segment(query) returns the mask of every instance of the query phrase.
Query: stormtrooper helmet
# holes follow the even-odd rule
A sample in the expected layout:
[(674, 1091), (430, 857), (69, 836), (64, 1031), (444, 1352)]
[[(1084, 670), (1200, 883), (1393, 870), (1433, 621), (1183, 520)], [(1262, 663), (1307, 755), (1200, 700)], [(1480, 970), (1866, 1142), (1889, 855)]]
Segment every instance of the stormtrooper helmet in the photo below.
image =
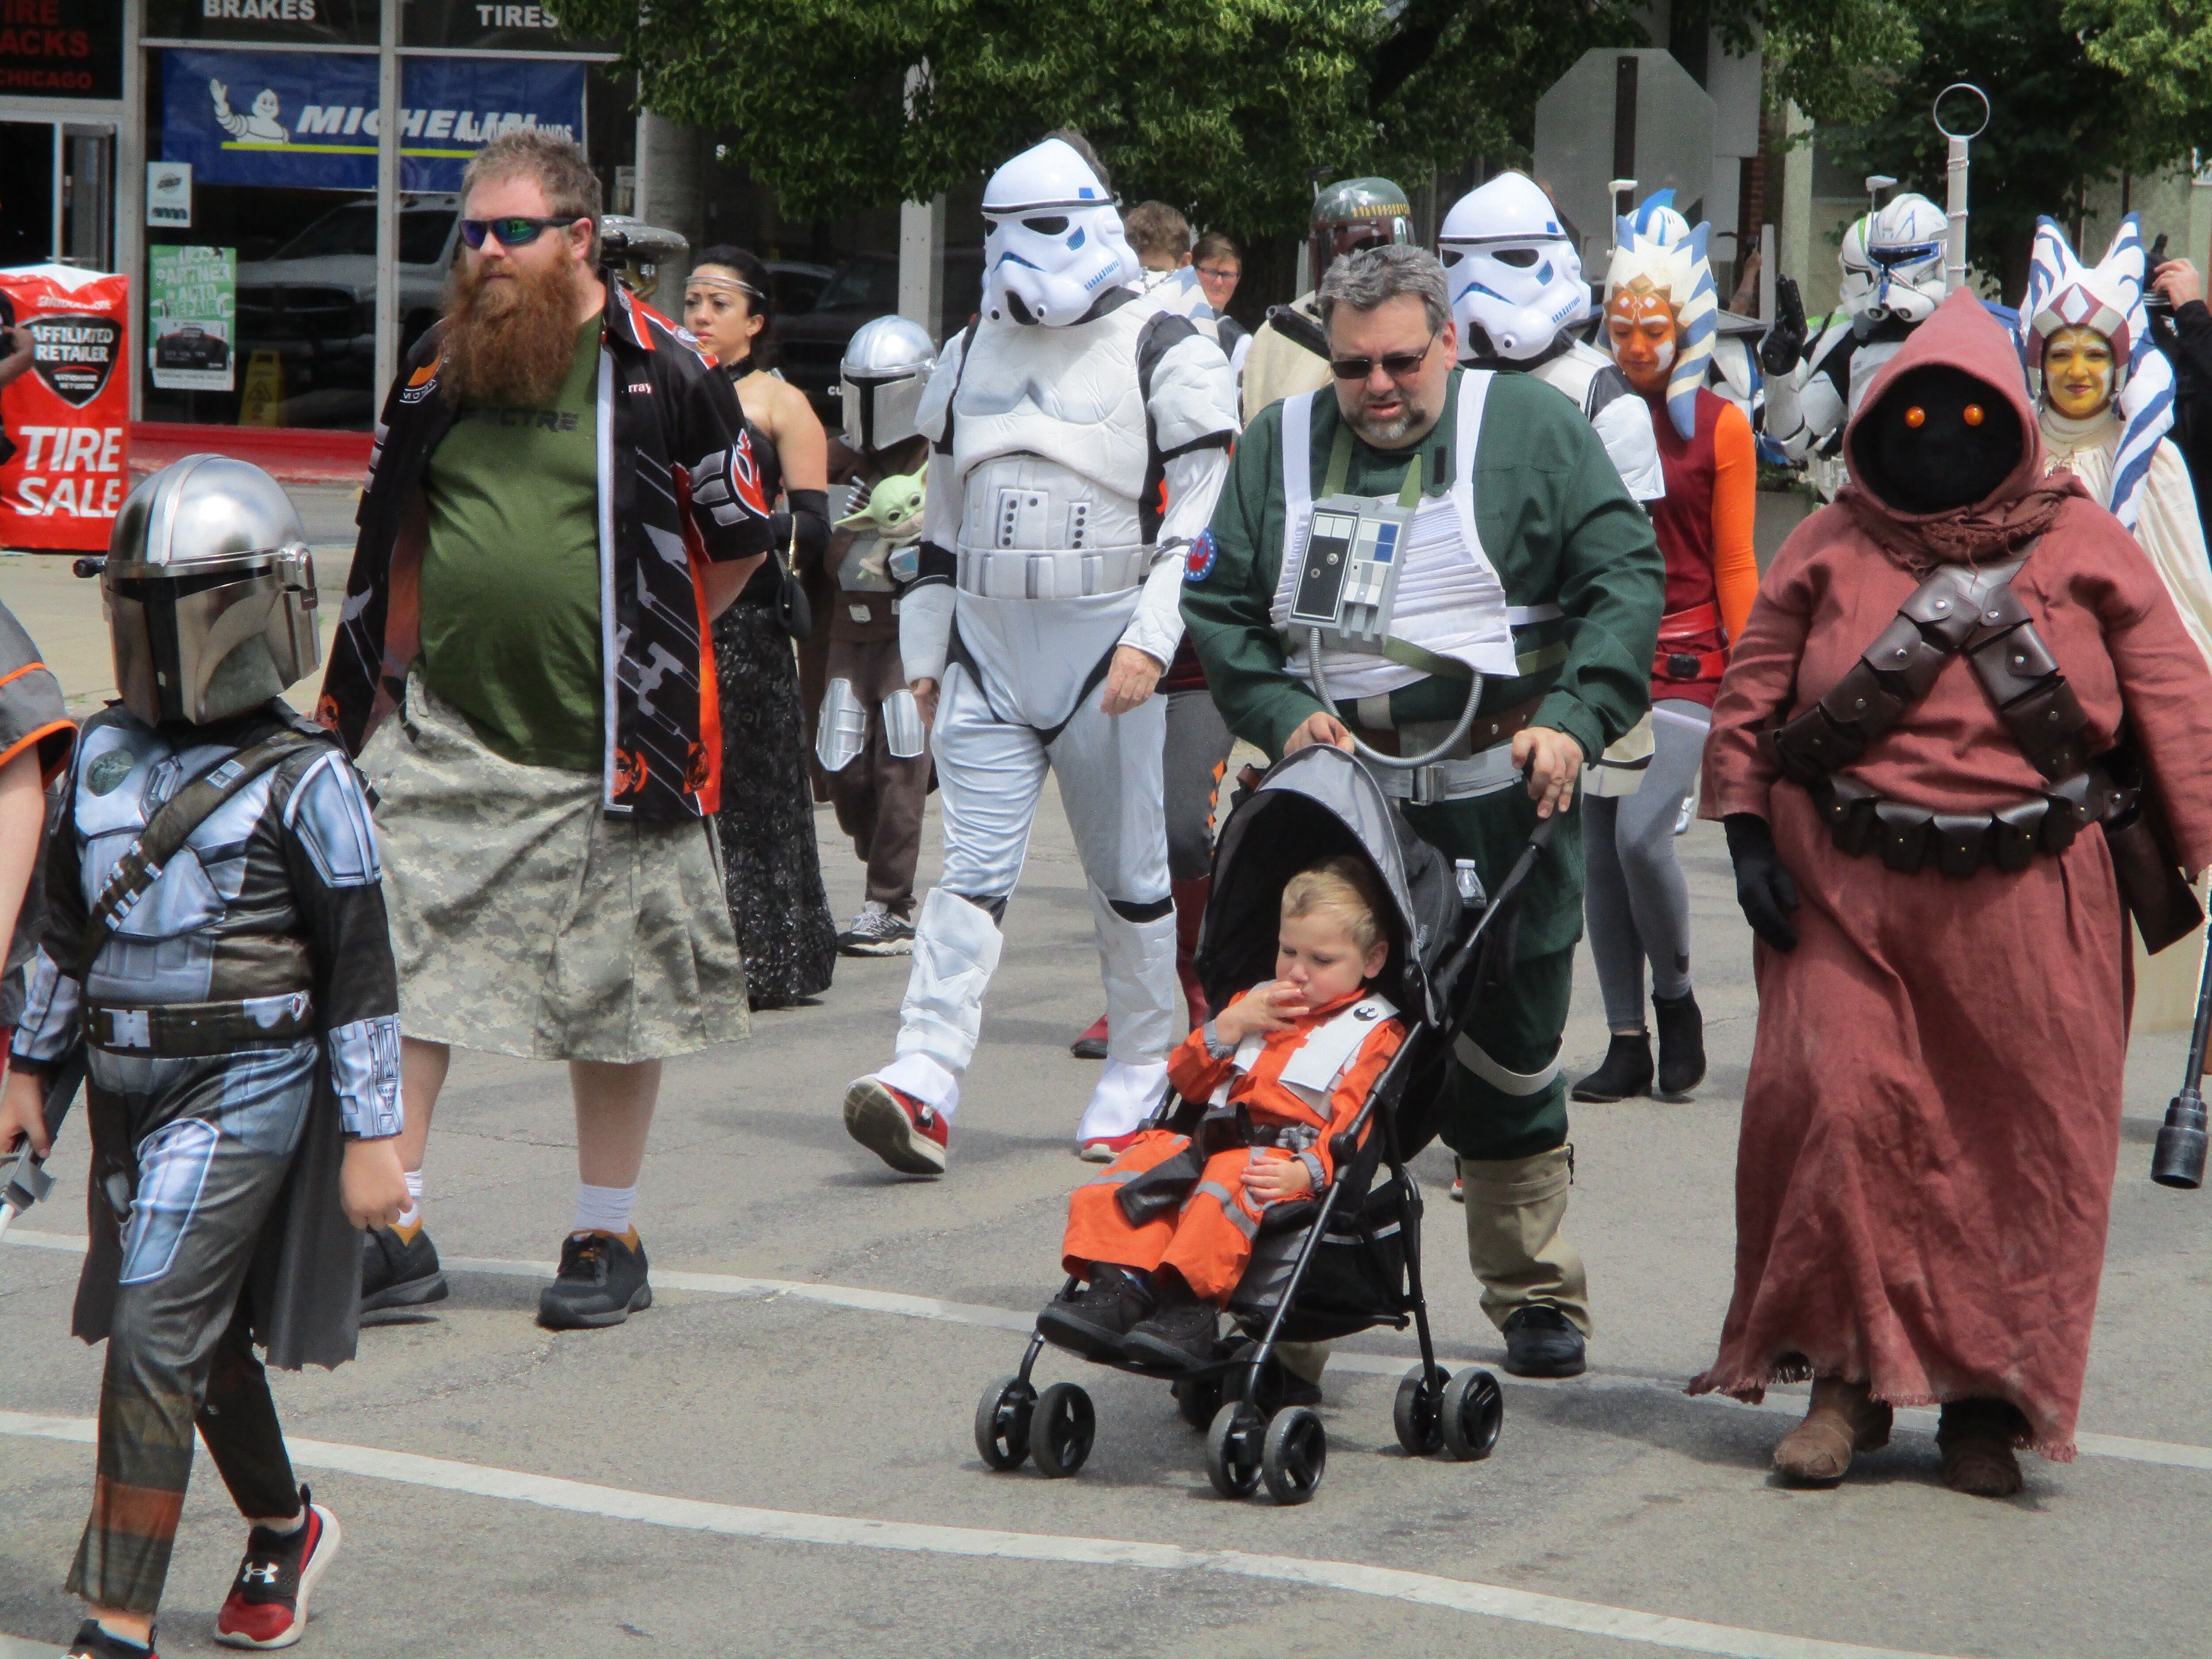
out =
[(1327, 186), (1317, 194), (1310, 217), (1311, 276), (1316, 286), (1334, 260), (1358, 248), (1392, 244), (1410, 244), (1413, 240), (1411, 209), (1405, 191), (1390, 179), (1372, 176), (1346, 179)]
[(1943, 210), (1923, 195), (1907, 192), (1893, 198), (1866, 220), (1866, 248), (1874, 287), (1866, 306), (1871, 315), (1893, 317), (1913, 325), (1927, 319), (1946, 295), (1944, 269), (1948, 222)]
[(1875, 273), (1867, 249), (1867, 231), (1871, 216), (1862, 216), (1851, 222), (1844, 234), (1838, 252), (1839, 270), (1838, 307), (1853, 317), (1864, 309), (1875, 287)]
[(319, 661), (313, 564), (298, 513), (280, 485), (258, 466), (225, 456), (196, 453), (154, 473), (130, 493), (118, 516), (101, 580), (119, 690), (129, 710), (145, 722), (212, 723), (258, 708), (313, 672)]
[(1438, 235), (1438, 255), (1446, 272), (1464, 353), (1525, 362), (1551, 348), (1559, 331), (1583, 321), (1589, 313), (1589, 294), (1578, 255), (1545, 192), (1525, 175), (1508, 171), (1464, 197), (1449, 210)]
[(1078, 149), (1063, 140), (1051, 137), (1012, 158), (991, 176), (981, 207), (987, 224), (983, 310), (989, 319), (1065, 327), (1084, 317), (1103, 289), (1136, 278), (1141, 267), (1126, 239), (1111, 192)]
[(840, 367), (843, 416), (842, 435), (848, 445), (864, 454), (886, 449), (916, 435), (919, 405), (932, 370), (936, 348), (927, 330), (912, 319), (894, 314), (873, 319), (856, 331), (847, 345)]

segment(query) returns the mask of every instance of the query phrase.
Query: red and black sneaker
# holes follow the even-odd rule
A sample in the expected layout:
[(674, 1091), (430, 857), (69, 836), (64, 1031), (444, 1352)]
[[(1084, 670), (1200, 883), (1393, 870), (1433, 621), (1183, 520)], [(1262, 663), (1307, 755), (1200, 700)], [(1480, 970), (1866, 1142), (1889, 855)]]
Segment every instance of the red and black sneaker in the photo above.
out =
[(863, 1077), (848, 1085), (844, 1103), (844, 1120), (849, 1134), (895, 1170), (911, 1176), (941, 1176), (946, 1168), (950, 1125), (942, 1114), (873, 1077)]
[(252, 1528), (234, 1585), (217, 1616), (214, 1640), (225, 1646), (264, 1650), (287, 1647), (299, 1641), (308, 1620), (310, 1592), (339, 1548), (342, 1533), (336, 1517), (327, 1508), (313, 1504), (305, 1485), (300, 1492), (306, 1519), (290, 1534), (278, 1534), (259, 1526)]

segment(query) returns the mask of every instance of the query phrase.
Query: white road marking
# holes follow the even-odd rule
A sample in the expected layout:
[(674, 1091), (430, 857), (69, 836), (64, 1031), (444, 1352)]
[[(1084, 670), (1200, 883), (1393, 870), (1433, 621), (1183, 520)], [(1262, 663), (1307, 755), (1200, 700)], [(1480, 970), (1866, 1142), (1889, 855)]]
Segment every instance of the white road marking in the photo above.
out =
[[(1419, 1572), (1352, 1563), (1231, 1551), (1196, 1550), (1164, 1543), (1047, 1534), (814, 1514), (681, 1498), (370, 1447), (288, 1437), (292, 1460), (301, 1467), (721, 1535), (792, 1543), (888, 1550), (923, 1554), (1216, 1574), (1289, 1583), (1422, 1605), (1729, 1659), (1942, 1659), (1935, 1656), (1739, 1628)], [(96, 1440), (96, 1420), (0, 1411), (0, 1434), (87, 1444)]]
[[(752, 1299), (787, 1297), (837, 1307), (1028, 1334), (1035, 1325), (1032, 1313), (860, 1287), (653, 1268), (653, 1287)], [(2078, 1432), (2075, 1443), (2080, 1455), (2160, 1466), (2212, 1471), (2212, 1448), (2094, 1432)], [(1656, 1392), (1709, 1405), (1742, 1407), (1742, 1403), (1716, 1395), (1686, 1396), (1676, 1378), (1589, 1375), (1555, 1382), (1501, 1377), (1507, 1388), (1583, 1392), (1620, 1390)], [(548, 1280), (556, 1271), (556, 1263), (448, 1256), (442, 1264), (449, 1271)], [(1412, 1358), (1338, 1350), (1332, 1352), (1328, 1367), (1334, 1371), (1398, 1378), (1416, 1363)], [(81, 1254), (86, 1247), (82, 1237), (11, 1228), (0, 1244)], [(1802, 1415), (1802, 1394), (1778, 1391), (1753, 1410), (1793, 1417)], [(1898, 1427), (1932, 1435), (1938, 1416), (1933, 1410), (1906, 1409), (1895, 1413)]]

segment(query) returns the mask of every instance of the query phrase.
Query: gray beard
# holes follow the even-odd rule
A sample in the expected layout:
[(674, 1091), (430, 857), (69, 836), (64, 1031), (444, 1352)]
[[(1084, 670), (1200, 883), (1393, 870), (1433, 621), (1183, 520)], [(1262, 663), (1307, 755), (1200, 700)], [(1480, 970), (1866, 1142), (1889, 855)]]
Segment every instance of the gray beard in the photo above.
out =
[(1370, 446), (1385, 448), (1396, 447), (1415, 428), (1429, 418), (1426, 412), (1409, 400), (1406, 403), (1401, 414), (1387, 420), (1378, 420), (1364, 415), (1354, 415), (1350, 422), (1360, 437)]

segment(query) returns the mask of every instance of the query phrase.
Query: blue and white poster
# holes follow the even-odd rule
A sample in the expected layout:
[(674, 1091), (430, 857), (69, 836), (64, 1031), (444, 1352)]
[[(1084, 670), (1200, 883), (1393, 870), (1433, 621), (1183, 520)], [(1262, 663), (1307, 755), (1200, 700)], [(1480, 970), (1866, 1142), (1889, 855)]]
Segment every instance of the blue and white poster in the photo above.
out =
[[(197, 184), (252, 185), (374, 191), (379, 125), (376, 59), (368, 55), (172, 50), (164, 53), (162, 160), (191, 163)], [(439, 58), (402, 60), (401, 189), (408, 191), (455, 191), (467, 162), (482, 145), (513, 126), (538, 126), (581, 139), (586, 65), (571, 62)]]

